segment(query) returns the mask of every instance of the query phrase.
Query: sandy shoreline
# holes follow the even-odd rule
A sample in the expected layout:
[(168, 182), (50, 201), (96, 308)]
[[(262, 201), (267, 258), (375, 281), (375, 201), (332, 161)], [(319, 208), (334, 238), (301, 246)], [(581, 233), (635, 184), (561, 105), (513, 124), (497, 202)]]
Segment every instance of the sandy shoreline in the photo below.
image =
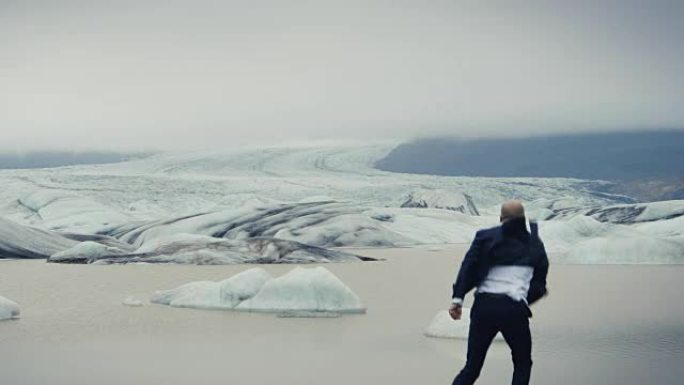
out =
[[(368, 309), (368, 314), (319, 319), (279, 318), (272, 315), (170, 308), (146, 303), (153, 292), (196, 280), (221, 280), (253, 266), (240, 265), (222, 266), (150, 265), (99, 266), (46, 264), (42, 261), (4, 261), (0, 270), (0, 294), (21, 304), (22, 320), (0, 323), (0, 371), (3, 384), (151, 384), (224, 383), (247, 384), (417, 384), (448, 384), (463, 362), (466, 341), (429, 339), (421, 334), (436, 312), (448, 305), (451, 283), (466, 245), (450, 245), (442, 248), (354, 249), (354, 253), (387, 259), (381, 262), (324, 265), (360, 295)], [(550, 296), (534, 308), (533, 331), (535, 338), (533, 384), (674, 384), (684, 375), (680, 362), (684, 356), (684, 307), (678, 301), (684, 279), (684, 266), (553, 265), (550, 274)], [(509, 383), (511, 365), (506, 346), (497, 343), (489, 356), (479, 385)], [(120, 302), (130, 295), (143, 300), (146, 305), (138, 308), (123, 306)], [(265, 269), (277, 276), (291, 269), (291, 265), (265, 265)]]

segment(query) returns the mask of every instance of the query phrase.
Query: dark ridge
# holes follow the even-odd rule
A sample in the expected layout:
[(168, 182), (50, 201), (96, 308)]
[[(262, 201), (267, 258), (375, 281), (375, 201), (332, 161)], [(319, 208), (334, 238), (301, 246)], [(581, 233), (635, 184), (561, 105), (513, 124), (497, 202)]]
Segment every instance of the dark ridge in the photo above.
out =
[(490, 177), (558, 177), (613, 181), (615, 185), (600, 193), (625, 195), (643, 201), (684, 199), (684, 130), (619, 132), (607, 133), (562, 135), (522, 138), (465, 140), (456, 138), (432, 138), (415, 140), (398, 146), (386, 156), (375, 163), (375, 168), (392, 172), (455, 176)]
[(584, 179), (629, 180), (646, 178), (684, 176), (684, 131), (654, 131), (650, 132), (634, 132), (564, 135), (523, 138), (463, 140), (455, 138), (443, 138), (421, 139), (400, 145), (374, 164), (378, 169), (389, 171), (407, 173), (459, 176), (512, 177), (566, 177)]

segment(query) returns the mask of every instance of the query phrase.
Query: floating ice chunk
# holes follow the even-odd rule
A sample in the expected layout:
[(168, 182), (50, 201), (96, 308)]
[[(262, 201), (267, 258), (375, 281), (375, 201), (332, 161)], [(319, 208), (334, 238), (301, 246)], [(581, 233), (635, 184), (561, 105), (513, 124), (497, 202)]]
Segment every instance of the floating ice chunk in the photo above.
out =
[(254, 297), (239, 304), (235, 309), (248, 311), (271, 312), (327, 312), (350, 313), (365, 313), (365, 308), (357, 295), (338, 278), (328, 270), (322, 267), (308, 268), (297, 267), (285, 275), (268, 281), (260, 291)]
[(426, 249), (427, 251), (436, 252), (444, 251), (445, 249), (444, 247), (440, 246), (431, 246)]
[(132, 296), (129, 296), (122, 301), (122, 305), (126, 306), (135, 307), (139, 307), (143, 306), (143, 302), (140, 300)]
[(278, 278), (273, 278), (264, 270), (260, 268), (250, 269), (221, 282), (205, 281), (192, 282), (171, 290), (159, 291), (152, 296), (151, 302), (170, 306), (206, 309), (216, 309), (281, 313), (287, 316), (332, 316), (336, 313), (363, 313), (365, 309), (358, 296), (332, 273), (323, 267), (319, 267), (307, 269), (298, 267)]
[(236, 306), (241, 302), (247, 299), (254, 297), (272, 277), (263, 268), (252, 268), (225, 280), (219, 283), (220, 291), (220, 299), (222, 303), (229, 304), (231, 308)]
[(67, 261), (71, 263), (90, 263), (101, 259), (125, 254), (126, 251), (113, 247), (91, 241), (86, 241), (80, 243), (69, 249), (54, 254), (49, 258), (50, 262), (65, 262)]
[[(174, 307), (183, 307), (209, 309), (223, 308), (221, 301), (220, 288), (217, 282), (209, 281), (198, 281), (185, 284), (177, 288), (164, 291), (160, 291), (154, 294), (149, 302), (167, 305)], [(225, 306), (225, 308), (230, 308), (230, 306)]]
[(188, 283), (172, 290), (159, 291), (152, 296), (150, 302), (175, 307), (181, 307), (207, 309), (232, 309), (241, 302), (255, 295), (271, 277), (266, 271), (260, 268), (253, 268), (220, 282), (208, 281), (200, 281)]
[[(470, 325), (470, 309), (464, 307), (462, 310), (462, 316), (460, 320), (453, 320), (446, 309), (437, 313), (430, 324), (424, 331), (424, 335), (428, 337), (441, 338), (467, 339)], [(499, 332), (494, 340), (504, 340)]]
[(4, 297), (0, 296), (0, 320), (6, 320), (19, 318), (20, 313), (20, 309), (18, 304)]

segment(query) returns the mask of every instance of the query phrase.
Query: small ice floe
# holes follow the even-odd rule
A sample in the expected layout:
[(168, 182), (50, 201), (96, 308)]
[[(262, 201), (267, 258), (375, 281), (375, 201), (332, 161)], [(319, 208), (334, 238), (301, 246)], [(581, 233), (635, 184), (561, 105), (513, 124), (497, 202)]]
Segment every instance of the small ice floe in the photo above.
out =
[(130, 297), (126, 297), (122, 302), (122, 305), (132, 307), (139, 307), (143, 306), (143, 302), (140, 300), (132, 296), (128, 296)]
[(297, 267), (281, 277), (273, 278), (262, 268), (252, 268), (221, 282), (205, 281), (192, 282), (174, 289), (156, 292), (151, 299), (152, 303), (178, 307), (276, 313), (283, 317), (336, 317), (343, 313), (364, 313), (365, 309), (358, 296), (338, 278), (324, 267), (306, 268)]
[[(470, 308), (463, 308), (461, 320), (453, 320), (446, 309), (437, 313), (428, 327), (424, 330), (424, 335), (428, 337), (439, 338), (467, 339), (470, 325)], [(504, 340), (499, 332), (495, 338), (495, 340)]]
[(426, 250), (432, 252), (437, 252), (444, 251), (445, 249), (445, 247), (441, 246), (431, 246), (426, 249)]
[(19, 318), (20, 313), (20, 309), (18, 304), (4, 297), (0, 296), (0, 320), (4, 320), (15, 319)]

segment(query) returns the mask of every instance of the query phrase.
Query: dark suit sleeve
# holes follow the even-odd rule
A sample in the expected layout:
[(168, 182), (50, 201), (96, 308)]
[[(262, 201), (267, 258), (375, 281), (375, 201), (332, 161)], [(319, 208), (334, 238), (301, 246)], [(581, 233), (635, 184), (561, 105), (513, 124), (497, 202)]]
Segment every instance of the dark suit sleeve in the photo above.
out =
[(548, 258), (543, 243), (539, 242), (541, 249), (541, 256), (535, 266), (533, 275), (527, 297), (527, 301), (530, 305), (545, 296), (547, 292), (546, 284), (549, 265)]
[(482, 231), (478, 231), (472, 243), (463, 260), (456, 280), (453, 286), (453, 290), (452, 299), (457, 298), (464, 299), (465, 295), (477, 285), (478, 274), (482, 251), (484, 244), (484, 237)]

